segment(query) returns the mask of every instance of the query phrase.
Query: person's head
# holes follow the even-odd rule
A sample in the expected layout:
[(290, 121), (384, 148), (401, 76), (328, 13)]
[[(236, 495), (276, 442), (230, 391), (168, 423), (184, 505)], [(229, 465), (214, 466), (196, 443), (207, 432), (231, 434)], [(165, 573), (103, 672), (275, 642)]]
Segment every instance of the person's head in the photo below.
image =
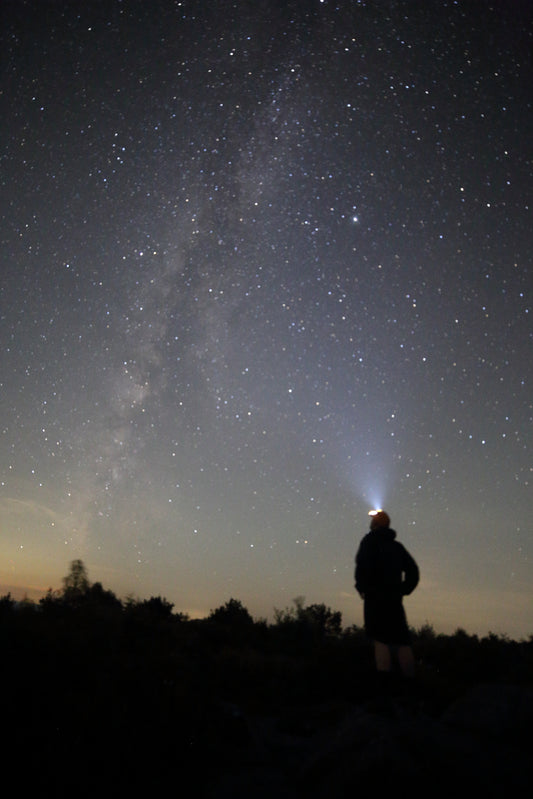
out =
[(369, 514), (371, 518), (370, 525), (371, 530), (381, 529), (385, 529), (389, 528), (390, 524), (390, 517), (385, 511), (381, 510), (371, 511)]

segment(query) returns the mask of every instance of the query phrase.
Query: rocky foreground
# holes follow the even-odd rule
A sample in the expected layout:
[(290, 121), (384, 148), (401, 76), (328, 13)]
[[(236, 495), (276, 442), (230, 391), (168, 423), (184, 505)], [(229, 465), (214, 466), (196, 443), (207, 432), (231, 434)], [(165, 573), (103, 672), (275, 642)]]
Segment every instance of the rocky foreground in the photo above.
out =
[(413, 632), (418, 675), (411, 685), (377, 682), (370, 644), (359, 628), (342, 629), (340, 615), (321, 605), (303, 606), (277, 614), (275, 623), (255, 622), (238, 601), (231, 600), (204, 620), (193, 621), (172, 612), (172, 605), (161, 598), (124, 603), (96, 583), (80, 592), (49, 593), (39, 605), (17, 604), (8, 596), (0, 600), (2, 761), (21, 795), (93, 797), (98, 796), (184, 796), (202, 799), (333, 799), (346, 796), (447, 797), (467, 791), (484, 799), (530, 795), (533, 776), (530, 733), (533, 728), (533, 638), (518, 642), (492, 634), (480, 639), (459, 629), (453, 636), (437, 635), (430, 626)]
[(386, 790), (400, 796), (449, 796), (458, 791), (473, 791), (482, 797), (499, 797), (531, 789), (533, 773), (529, 734), (533, 726), (533, 688), (496, 684), (482, 684), (470, 690), (437, 714), (428, 699), (413, 695), (385, 698), (377, 696), (363, 704), (336, 703), (286, 709), (271, 715), (250, 715), (231, 705), (221, 706), (218, 721), (219, 740), (210, 753), (211, 772), (206, 781), (205, 796), (211, 799), (250, 797), (257, 799), (302, 797), (325, 798), (364, 795)]

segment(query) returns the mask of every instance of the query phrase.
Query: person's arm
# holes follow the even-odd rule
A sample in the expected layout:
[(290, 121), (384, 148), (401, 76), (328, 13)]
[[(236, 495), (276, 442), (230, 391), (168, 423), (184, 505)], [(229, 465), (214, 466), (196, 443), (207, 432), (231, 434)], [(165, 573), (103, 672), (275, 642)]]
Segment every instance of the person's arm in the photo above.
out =
[(364, 542), (362, 542), (356, 555), (355, 562), (355, 571), (354, 575), (355, 583), (355, 587), (360, 596), (364, 599), (368, 570), (368, 554), (367, 547), (365, 547)]
[(412, 593), (418, 585), (420, 576), (419, 573), (419, 569), (417, 564), (410, 554), (404, 549), (403, 568), (404, 576), (402, 586), (404, 595), (408, 595)]

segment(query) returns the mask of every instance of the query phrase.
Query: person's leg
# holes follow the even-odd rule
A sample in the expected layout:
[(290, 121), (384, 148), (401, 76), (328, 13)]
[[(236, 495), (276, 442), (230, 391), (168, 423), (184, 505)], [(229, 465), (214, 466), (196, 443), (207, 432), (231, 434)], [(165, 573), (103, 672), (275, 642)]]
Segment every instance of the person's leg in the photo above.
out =
[(379, 641), (375, 641), (374, 644), (375, 659), (376, 667), (378, 672), (391, 672), (392, 668), (392, 660), (390, 646)]
[(408, 645), (405, 645), (398, 647), (398, 662), (402, 673), (404, 677), (411, 678), (415, 676), (415, 662), (412, 648)]
[(376, 695), (381, 701), (385, 700), (387, 702), (394, 696), (396, 685), (396, 679), (393, 667), (393, 659), (391, 647), (387, 644), (375, 640), (374, 644), (375, 664), (376, 668), (375, 677), (375, 687)]

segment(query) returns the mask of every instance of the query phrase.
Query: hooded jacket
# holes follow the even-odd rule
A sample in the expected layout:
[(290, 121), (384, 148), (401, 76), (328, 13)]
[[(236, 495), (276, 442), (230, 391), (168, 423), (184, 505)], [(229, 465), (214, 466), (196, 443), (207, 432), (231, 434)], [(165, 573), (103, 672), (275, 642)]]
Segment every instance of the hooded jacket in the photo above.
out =
[(396, 532), (390, 528), (378, 528), (369, 532), (362, 540), (355, 561), (355, 586), (360, 595), (370, 599), (375, 596), (401, 597), (409, 594), (417, 587), (419, 580), (419, 570), (415, 561), (402, 544), (396, 540)]

